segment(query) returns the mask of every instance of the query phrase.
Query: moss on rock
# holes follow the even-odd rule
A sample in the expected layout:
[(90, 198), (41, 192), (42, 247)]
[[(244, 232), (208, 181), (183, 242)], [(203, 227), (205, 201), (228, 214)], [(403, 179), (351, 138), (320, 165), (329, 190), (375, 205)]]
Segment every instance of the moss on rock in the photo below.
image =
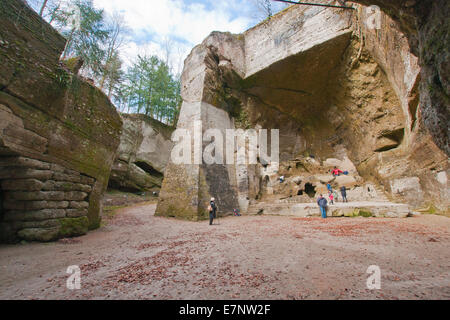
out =
[(372, 212), (366, 209), (360, 209), (358, 215), (362, 217), (367, 217), (365, 218), (371, 217), (373, 216)]
[(82, 217), (78, 218), (69, 218), (61, 219), (59, 220), (60, 224), (59, 236), (62, 237), (68, 237), (79, 236), (83, 235), (87, 233), (89, 228), (89, 221), (87, 217)]

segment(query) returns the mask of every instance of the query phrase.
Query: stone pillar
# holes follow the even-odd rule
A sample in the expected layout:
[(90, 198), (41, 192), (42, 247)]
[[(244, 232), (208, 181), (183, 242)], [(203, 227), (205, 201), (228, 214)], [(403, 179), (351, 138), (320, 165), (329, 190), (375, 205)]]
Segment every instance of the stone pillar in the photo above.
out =
[[(222, 134), (225, 145), (226, 129), (234, 129), (233, 110), (233, 102), (229, 100), (226, 93), (223, 89), (224, 77), (230, 77), (236, 79), (243, 74), (243, 40), (238, 36), (227, 33), (212, 33), (202, 44), (194, 48), (186, 60), (182, 78), (182, 96), (183, 100), (177, 129), (187, 129), (194, 139), (194, 125), (201, 123), (202, 135), (209, 129), (219, 129)], [(192, 140), (192, 151), (191, 164), (175, 164), (172, 158), (166, 170), (156, 214), (160, 216), (170, 216), (193, 220), (208, 218), (207, 208), (211, 197), (216, 198), (220, 214), (232, 213), (234, 208), (239, 208), (237, 196), (236, 169), (234, 165), (218, 164), (210, 165), (204, 164), (202, 155), (203, 149), (211, 142), (201, 143), (196, 146)]]

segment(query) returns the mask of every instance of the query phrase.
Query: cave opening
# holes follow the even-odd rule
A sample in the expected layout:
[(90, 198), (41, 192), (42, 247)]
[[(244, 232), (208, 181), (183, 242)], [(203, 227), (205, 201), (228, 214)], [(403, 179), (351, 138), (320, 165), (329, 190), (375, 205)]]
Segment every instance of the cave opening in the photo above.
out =
[[(344, 36), (339, 36), (320, 45), (303, 52), (285, 57), (264, 67), (255, 68), (256, 72), (242, 80), (243, 85), (237, 89), (250, 98), (245, 103), (250, 121), (255, 126), (259, 125), (264, 128), (279, 128), (280, 136), (280, 160), (292, 174), (311, 175), (316, 174), (316, 164), (328, 158), (339, 158), (341, 150), (348, 152), (352, 161), (360, 157), (369, 158), (374, 152), (384, 152), (401, 146), (405, 136), (405, 117), (400, 107), (401, 103), (390, 81), (368, 51), (364, 48), (362, 59), (354, 60), (361, 48), (359, 42)], [(311, 198), (317, 196), (317, 191), (311, 184), (301, 190), (294, 190), (299, 196), (307, 194)], [(322, 61), (314, 68), (308, 68), (310, 61)], [(366, 132), (377, 132), (379, 136), (375, 139)], [(348, 67), (356, 61), (360, 64), (358, 68)], [(372, 90), (376, 83), (377, 91)]]
[(152, 176), (159, 178), (163, 178), (163, 174), (154, 168), (146, 162), (140, 161), (138, 161), (134, 163), (134, 164), (147, 173)]
[(305, 188), (303, 189), (298, 190), (298, 191), (297, 195), (301, 196), (305, 194), (309, 196), (310, 198), (314, 198), (316, 195), (316, 189), (313, 184), (310, 183), (306, 183), (305, 186)]
[(122, 185), (122, 184), (111, 179), (110, 179), (108, 183), (108, 190), (115, 190), (126, 193), (132, 193), (136, 194), (142, 192), (142, 190), (136, 186), (136, 187)]
[(305, 186), (305, 192), (310, 198), (314, 198), (316, 195), (316, 188), (310, 183), (306, 183)]

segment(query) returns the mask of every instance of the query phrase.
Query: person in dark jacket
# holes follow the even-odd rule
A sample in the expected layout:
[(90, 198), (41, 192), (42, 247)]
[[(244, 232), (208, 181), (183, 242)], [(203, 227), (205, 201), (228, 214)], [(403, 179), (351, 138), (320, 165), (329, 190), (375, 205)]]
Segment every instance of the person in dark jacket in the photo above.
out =
[(214, 224), (213, 223), (213, 219), (217, 217), (216, 216), (217, 207), (215, 203), (215, 198), (211, 198), (210, 205), (210, 210), (209, 214), (210, 216), (210, 225)]
[(341, 189), (341, 194), (343, 198), (343, 202), (348, 202), (347, 197), (347, 190), (345, 186), (342, 186)]
[(326, 210), (328, 202), (327, 201), (323, 196), (324, 195), (320, 195), (320, 196), (317, 202), (320, 208), (322, 218), (327, 218), (327, 215)]

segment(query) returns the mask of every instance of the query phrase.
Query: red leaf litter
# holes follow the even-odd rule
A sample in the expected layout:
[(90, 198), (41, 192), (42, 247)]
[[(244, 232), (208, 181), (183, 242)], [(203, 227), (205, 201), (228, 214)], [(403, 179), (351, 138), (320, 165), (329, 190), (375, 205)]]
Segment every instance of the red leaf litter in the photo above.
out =
[(65, 244), (77, 244), (82, 243), (82, 241), (78, 239), (72, 238), (64, 238), (59, 240), (58, 239), (58, 243)]
[[(301, 222), (302, 225), (314, 230), (325, 232), (336, 237), (342, 237), (363, 236), (367, 234), (377, 234), (385, 232), (402, 233), (407, 233), (430, 237), (439, 235), (434, 231), (424, 225), (416, 224), (406, 224), (397, 220), (377, 219), (371, 219), (363, 218), (359, 219), (353, 218), (352, 219), (346, 218), (331, 218), (327, 219), (315, 218), (292, 218), (291, 220), (298, 222)], [(432, 239), (430, 242), (434, 242)]]
[(202, 277), (193, 284), (202, 288), (215, 288), (218, 286), (224, 287), (237, 286), (243, 288), (255, 288), (259, 287), (263, 284), (269, 282), (270, 278), (262, 273), (260, 272), (248, 270), (247, 272), (241, 272), (238, 265), (232, 265), (228, 263), (223, 263), (220, 267), (204, 272)]
[(80, 264), (80, 269), (82, 273), (92, 272), (97, 270), (102, 267), (103, 267), (107, 266), (101, 261), (97, 261), (89, 263), (81, 265)]
[[(144, 205), (140, 207), (125, 208), (115, 216), (114, 223), (122, 226), (93, 232), (82, 238), (82, 244), (77, 245), (78, 240), (64, 239), (54, 246), (36, 244), (29, 248), (21, 246), (0, 250), (0, 260), (7, 259), (11, 261), (0, 273), (0, 283), (5, 284), (0, 291), (0, 298), (13, 299), (124, 299), (287, 299), (449, 299), (449, 251), (450, 219), (443, 217), (425, 216), (403, 219), (373, 218), (297, 218), (277, 216), (249, 216), (223, 218), (212, 227), (207, 221), (192, 222), (153, 217), (156, 205)], [(371, 265), (379, 265), (382, 271), (382, 291), (366, 290), (367, 269)], [(69, 277), (65, 270), (70, 263), (81, 267), (81, 291), (67, 290), (66, 283)], [(32, 284), (23, 287), (23, 267), (29, 267), (26, 280)]]
[(150, 284), (154, 281), (159, 281), (168, 278), (170, 274), (170, 269), (174, 267), (189, 267), (193, 260), (188, 256), (183, 256), (174, 251), (164, 250), (151, 257), (147, 257), (120, 269), (116, 274), (108, 278), (118, 282), (146, 284)]

